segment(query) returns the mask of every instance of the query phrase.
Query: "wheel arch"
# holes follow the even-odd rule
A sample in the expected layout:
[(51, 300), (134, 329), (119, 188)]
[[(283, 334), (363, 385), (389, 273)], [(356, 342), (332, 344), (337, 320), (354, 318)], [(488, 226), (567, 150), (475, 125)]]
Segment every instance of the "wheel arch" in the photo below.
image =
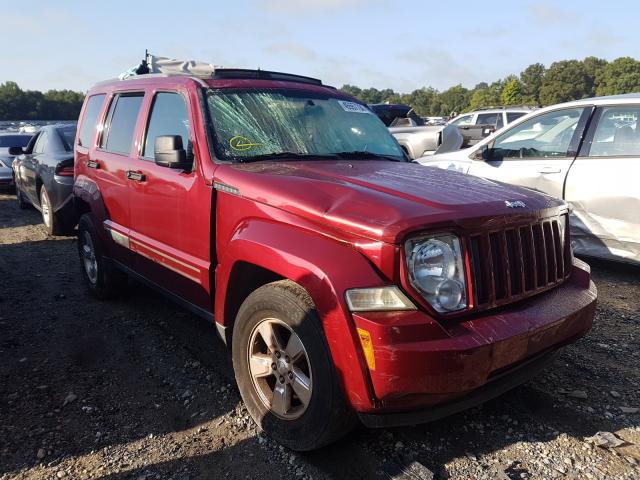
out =
[(357, 336), (356, 329), (344, 298), (344, 292), (350, 288), (384, 285), (383, 281), (365, 258), (350, 245), (331, 238), (290, 225), (256, 219), (243, 222), (220, 251), (224, 253), (216, 270), (215, 315), (217, 324), (227, 332), (231, 332), (235, 318), (230, 316), (235, 314), (246, 297), (238, 291), (248, 294), (253, 290), (234, 290), (247, 272), (259, 272), (257, 279), (250, 279), (249, 284), (263, 284), (278, 280), (288, 279), (300, 286), (308, 293), (316, 308), (336, 367), (352, 406), (364, 408), (370, 407), (374, 398), (366, 365)]

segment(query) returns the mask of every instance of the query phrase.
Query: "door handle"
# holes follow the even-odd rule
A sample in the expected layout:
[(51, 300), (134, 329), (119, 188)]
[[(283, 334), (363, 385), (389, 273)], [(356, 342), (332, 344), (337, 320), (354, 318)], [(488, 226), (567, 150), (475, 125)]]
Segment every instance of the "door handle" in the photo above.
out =
[(561, 172), (561, 169), (556, 167), (543, 167), (538, 170), (538, 173), (544, 174), (559, 173)]
[(130, 170), (126, 172), (126, 175), (127, 179), (139, 182), (144, 182), (146, 181), (146, 177), (143, 173), (136, 171), (132, 171)]
[(90, 160), (86, 162), (86, 164), (88, 168), (99, 169), (100, 167), (100, 166), (99, 162), (91, 160)]

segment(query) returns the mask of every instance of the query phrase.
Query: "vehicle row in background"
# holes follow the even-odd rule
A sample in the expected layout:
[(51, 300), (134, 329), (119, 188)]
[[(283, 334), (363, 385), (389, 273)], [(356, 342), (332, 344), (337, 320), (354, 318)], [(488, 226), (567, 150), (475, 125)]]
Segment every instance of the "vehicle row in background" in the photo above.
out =
[[(532, 111), (532, 107), (524, 106), (511, 106), (507, 107), (491, 107), (478, 109), (467, 113), (456, 116), (448, 121), (448, 125), (455, 125), (460, 131), (463, 138), (463, 142), (461, 148), (466, 148), (474, 145), (499, 129)], [(446, 151), (452, 151), (455, 149), (449, 149)]]
[(587, 99), (555, 105), (534, 111), (471, 148), (422, 158), (418, 162), (535, 189), (566, 200), (572, 208), (570, 219), (572, 241), (576, 253), (606, 259), (636, 263), (640, 263), (640, 143), (640, 93)]
[(9, 153), (10, 148), (15, 147), (22, 148), (27, 146), (33, 135), (30, 133), (22, 133), (15, 131), (0, 131), (0, 189), (5, 190), (13, 191), (15, 187), (14, 178), (12, 168), (12, 163), (14, 156)]
[(419, 117), (411, 107), (403, 104), (373, 104), (369, 106), (390, 130), (409, 158), (414, 159), (434, 154), (457, 150), (473, 145), (500, 128), (531, 111), (531, 107), (503, 107), (477, 110), (452, 118), (447, 123), (443, 117)]
[(42, 213), (43, 221), (48, 233), (52, 235), (68, 234), (74, 229), (76, 221), (71, 194), (74, 180), (74, 169), (73, 146), (76, 129), (75, 125), (51, 125), (41, 128), (24, 148), (16, 146), (10, 148), (9, 154), (15, 156), (12, 167), (15, 179), (16, 196), (20, 208), (25, 208), (30, 204)]
[(429, 124), (422, 118), (418, 116), (410, 106), (399, 104), (373, 104), (368, 107), (383, 121), (409, 158), (414, 159), (434, 153), (444, 141), (449, 145), (457, 145), (459, 149), (463, 141), (457, 128), (439, 124)]

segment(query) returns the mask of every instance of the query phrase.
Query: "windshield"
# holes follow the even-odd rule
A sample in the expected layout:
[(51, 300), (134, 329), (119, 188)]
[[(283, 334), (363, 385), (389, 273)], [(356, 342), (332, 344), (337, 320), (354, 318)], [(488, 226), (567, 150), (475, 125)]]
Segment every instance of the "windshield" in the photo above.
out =
[(207, 90), (207, 103), (213, 125), (217, 156), (222, 159), (237, 162), (249, 162), (273, 158), (284, 159), (324, 159), (328, 158), (405, 160), (404, 154), (398, 144), (375, 114), (363, 105), (316, 92), (271, 89), (265, 90)]
[(0, 135), (0, 147), (21, 147), (23, 148), (27, 146), (32, 136), (30, 135)]

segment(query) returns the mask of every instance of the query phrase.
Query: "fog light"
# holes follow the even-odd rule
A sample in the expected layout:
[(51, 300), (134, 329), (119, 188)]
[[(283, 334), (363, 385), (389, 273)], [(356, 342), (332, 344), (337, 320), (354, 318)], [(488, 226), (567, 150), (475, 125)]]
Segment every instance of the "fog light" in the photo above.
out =
[(387, 287), (363, 288), (348, 290), (345, 295), (349, 309), (353, 312), (376, 311), (413, 310), (417, 309), (413, 304), (402, 292), (397, 286), (388, 286)]

